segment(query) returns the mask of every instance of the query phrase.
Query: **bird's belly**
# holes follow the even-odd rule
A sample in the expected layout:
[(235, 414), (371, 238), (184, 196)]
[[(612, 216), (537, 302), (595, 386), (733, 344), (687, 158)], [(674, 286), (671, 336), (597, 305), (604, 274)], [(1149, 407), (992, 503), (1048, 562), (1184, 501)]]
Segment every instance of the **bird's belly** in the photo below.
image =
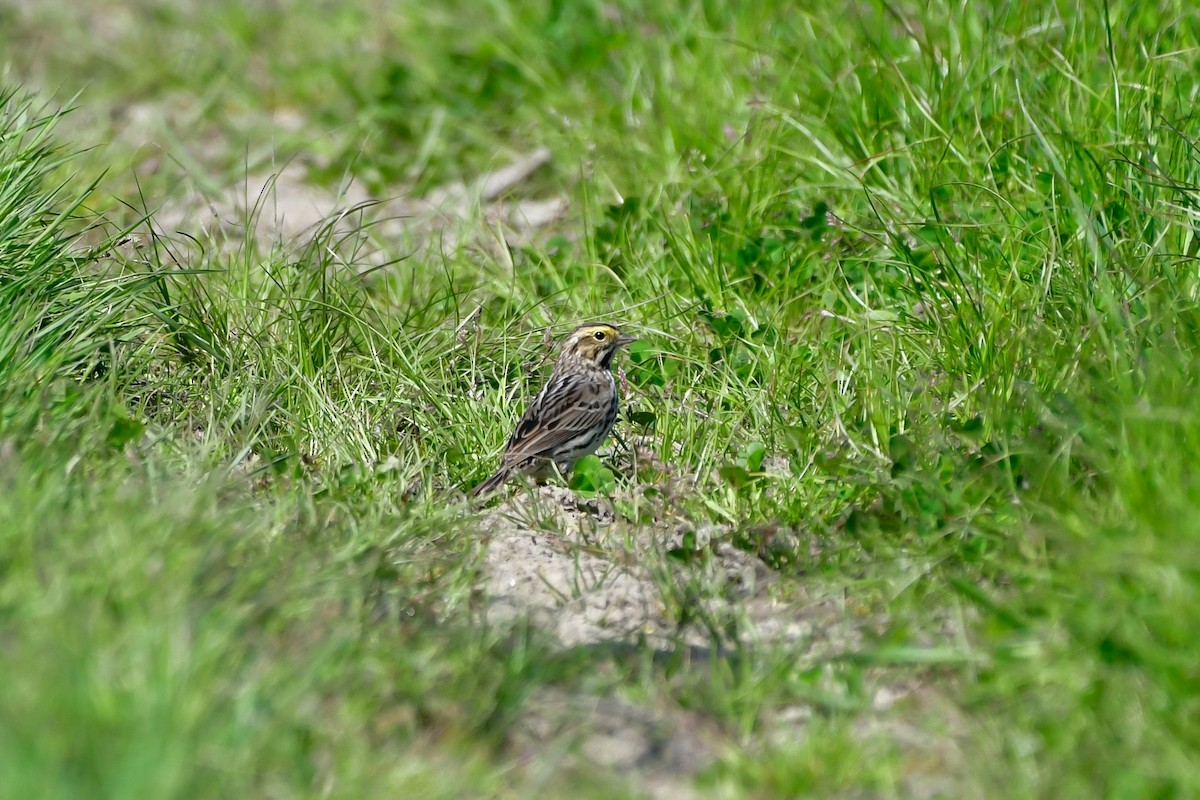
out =
[(610, 407), (606, 418), (603, 424), (584, 432), (562, 444), (556, 451), (553, 458), (561, 471), (569, 470), (577, 460), (596, 451), (608, 436), (617, 415), (618, 403), (614, 387)]
[(562, 470), (568, 469), (579, 459), (596, 451), (602, 443), (607, 432), (606, 430), (604, 434), (598, 435), (589, 432), (565, 443), (554, 455), (554, 460)]

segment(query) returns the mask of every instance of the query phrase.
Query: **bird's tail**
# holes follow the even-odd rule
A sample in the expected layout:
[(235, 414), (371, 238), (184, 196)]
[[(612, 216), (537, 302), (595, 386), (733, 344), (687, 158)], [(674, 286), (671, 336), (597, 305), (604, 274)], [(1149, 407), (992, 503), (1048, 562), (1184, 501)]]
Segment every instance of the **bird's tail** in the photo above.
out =
[(511, 469), (503, 468), (476, 486), (472, 492), (472, 496), (479, 497), (496, 490), (507, 480), (510, 475)]

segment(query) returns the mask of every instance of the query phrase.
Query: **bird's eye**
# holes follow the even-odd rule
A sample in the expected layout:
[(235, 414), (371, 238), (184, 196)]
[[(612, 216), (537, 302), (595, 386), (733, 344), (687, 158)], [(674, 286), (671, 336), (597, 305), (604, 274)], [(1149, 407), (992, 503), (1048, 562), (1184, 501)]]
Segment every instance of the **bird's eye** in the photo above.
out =
[(594, 333), (594, 338), (598, 341), (602, 341), (607, 337), (603, 331), (598, 331)]

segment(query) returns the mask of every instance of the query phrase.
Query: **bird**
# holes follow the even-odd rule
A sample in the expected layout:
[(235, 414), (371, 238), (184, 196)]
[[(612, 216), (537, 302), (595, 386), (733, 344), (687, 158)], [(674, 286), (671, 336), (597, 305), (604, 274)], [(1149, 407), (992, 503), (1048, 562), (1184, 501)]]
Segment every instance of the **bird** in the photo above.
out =
[(540, 479), (547, 477), (554, 468), (566, 475), (577, 460), (595, 451), (608, 435), (618, 415), (618, 392), (611, 366), (617, 351), (637, 340), (611, 323), (589, 323), (578, 326), (564, 338), (552, 375), (530, 403), (509, 437), (497, 471), (474, 488), (473, 495), (479, 497), (494, 491), (516, 473), (528, 474)]

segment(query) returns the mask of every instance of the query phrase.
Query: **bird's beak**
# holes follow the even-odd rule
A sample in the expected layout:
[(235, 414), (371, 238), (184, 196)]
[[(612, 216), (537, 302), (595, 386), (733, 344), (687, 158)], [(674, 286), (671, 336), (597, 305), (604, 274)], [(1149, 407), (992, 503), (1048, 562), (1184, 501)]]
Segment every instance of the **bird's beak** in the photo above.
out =
[(638, 340), (637, 338), (631, 335), (622, 333), (617, 338), (616, 343), (617, 347), (626, 346)]

